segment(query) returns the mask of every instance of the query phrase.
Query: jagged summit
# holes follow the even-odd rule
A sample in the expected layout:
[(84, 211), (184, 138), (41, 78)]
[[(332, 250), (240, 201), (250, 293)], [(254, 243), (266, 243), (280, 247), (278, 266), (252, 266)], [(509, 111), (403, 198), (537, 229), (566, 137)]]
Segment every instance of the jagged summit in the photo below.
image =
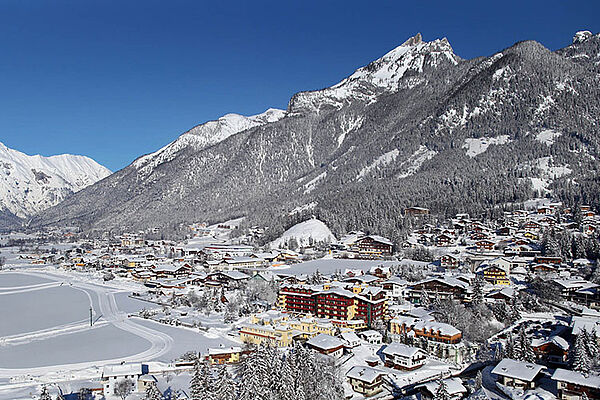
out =
[[(439, 39), (429, 42), (423, 42), (420, 32), (378, 59), (357, 70), (351, 75), (337, 84), (323, 90), (297, 93), (292, 99), (287, 110), (291, 112), (303, 112), (316, 110), (324, 106), (339, 108), (351, 100), (361, 100), (371, 103), (381, 92), (394, 92), (400, 88), (402, 79), (407, 76), (420, 75), (425, 69), (456, 65), (462, 59), (455, 55), (451, 46), (446, 38)], [(419, 79), (413, 79), (406, 85), (413, 86), (419, 84)]]
[(589, 38), (593, 36), (592, 32), (591, 32), (587, 30), (582, 30), (584, 31), (580, 31), (576, 32), (573, 38), (572, 43), (574, 44), (578, 43), (582, 43), (589, 39)]
[(422, 43), (422, 37), (421, 33), (417, 33), (416, 35), (406, 40), (400, 47), (405, 47), (417, 45), (421, 43)]

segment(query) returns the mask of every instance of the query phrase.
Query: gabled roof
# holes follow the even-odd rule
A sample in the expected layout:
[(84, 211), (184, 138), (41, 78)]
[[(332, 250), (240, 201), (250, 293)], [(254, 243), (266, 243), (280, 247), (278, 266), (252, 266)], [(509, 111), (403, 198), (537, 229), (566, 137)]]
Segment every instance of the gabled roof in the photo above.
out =
[(357, 240), (357, 242), (359, 242), (365, 239), (369, 238), (373, 240), (374, 241), (386, 244), (392, 246), (393, 244), (390, 240), (382, 236), (376, 235), (367, 235), (369, 236), (365, 236)]
[(132, 375), (142, 375), (142, 363), (134, 363), (132, 364), (128, 364), (110, 365), (104, 366), (102, 376), (105, 377), (119, 376)]
[(319, 349), (325, 350), (329, 350), (337, 348), (343, 346), (344, 344), (342, 340), (336, 337), (326, 334), (321, 333), (314, 337), (308, 340), (307, 344), (312, 347)]
[(506, 358), (501, 360), (491, 372), (498, 375), (521, 380), (524, 381), (529, 382), (533, 381), (540, 372), (546, 368), (546, 367), (532, 363), (524, 362)]
[(386, 374), (382, 371), (371, 367), (365, 366), (354, 366), (347, 372), (346, 376), (347, 378), (356, 379), (370, 384), (374, 382), (378, 377)]
[(422, 349), (416, 347), (410, 346), (400, 343), (395, 342), (390, 344), (383, 350), (383, 354), (390, 356), (394, 356), (398, 355), (402, 357), (406, 357), (410, 358), (414, 356), (420, 352), (425, 353)]
[[(459, 378), (449, 378), (443, 380), (446, 386), (448, 394), (453, 395), (457, 395), (461, 393), (467, 393), (467, 388), (462, 384), (462, 380)], [(434, 394), (436, 393), (440, 383), (436, 380), (428, 382), (423, 385), (419, 386), (425, 388), (429, 393)]]
[(552, 375), (551, 379), (562, 382), (566, 382), (590, 388), (600, 389), (600, 376), (595, 374), (590, 374), (587, 376), (585, 376), (579, 372), (557, 368), (553, 375)]

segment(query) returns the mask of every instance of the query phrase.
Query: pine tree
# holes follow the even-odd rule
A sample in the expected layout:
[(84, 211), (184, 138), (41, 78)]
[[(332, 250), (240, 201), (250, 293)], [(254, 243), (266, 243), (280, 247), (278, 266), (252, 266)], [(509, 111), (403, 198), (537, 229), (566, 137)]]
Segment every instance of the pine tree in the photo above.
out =
[(429, 297), (427, 291), (424, 289), (422, 289), (420, 296), (420, 298), (419, 305), (426, 308), (429, 307), (430, 303)]
[(194, 367), (193, 374), (192, 378), (190, 382), (190, 400), (204, 400), (210, 398), (209, 382), (208, 381), (210, 372), (208, 366), (206, 362), (202, 362), (200, 358), (197, 358)]
[(234, 400), (236, 395), (236, 390), (234, 381), (226, 366), (222, 366), (218, 368), (216, 378), (212, 386), (214, 387), (213, 400)]
[(475, 384), (474, 388), (476, 392), (478, 390), (483, 386), (483, 381), (482, 374), (481, 370), (478, 370), (475, 380)]
[(292, 366), (294, 361), (293, 358), (294, 357), (292, 351), (290, 351), (287, 357), (282, 361), (280, 373), (281, 377), (280, 382), (280, 386), (278, 392), (279, 399), (284, 400), (304, 400), (304, 394), (302, 390), (298, 390), (296, 383), (294, 379), (294, 371)]
[(146, 400), (161, 400), (162, 396), (157, 386), (156, 382), (151, 382), (151, 384), (147, 387), (146, 392)]
[(450, 396), (448, 392), (447, 386), (444, 380), (440, 379), (439, 381), (439, 385), (437, 389), (433, 399), (436, 400), (450, 400)]
[(519, 331), (519, 335), (517, 341), (519, 343), (518, 347), (520, 352), (518, 359), (522, 361), (531, 362), (535, 362), (536, 359), (535, 354), (531, 345), (531, 341), (528, 338), (523, 325), (522, 325)]
[(584, 328), (582, 332), (585, 340), (584, 341), (586, 349), (588, 356), (593, 362), (597, 362), (600, 356), (597, 341), (597, 337), (595, 329), (590, 332)]
[(575, 342), (574, 351), (572, 365), (573, 363), (573, 370), (580, 372), (586, 376), (589, 372), (591, 365), (591, 361), (588, 355), (585, 343), (585, 339), (582, 334), (578, 334)]
[(515, 355), (515, 344), (513, 339), (512, 336), (509, 336), (506, 341), (505, 351), (504, 352), (504, 356), (507, 358), (514, 359), (518, 358)]
[(41, 391), (39, 400), (52, 400), (52, 399), (48, 391), (48, 389), (46, 385), (42, 386), (42, 391)]
[(483, 291), (485, 284), (485, 282), (483, 278), (480, 274), (477, 274), (474, 281), (473, 282), (473, 295), (472, 302), (475, 306), (483, 304), (484, 300), (484, 291)]

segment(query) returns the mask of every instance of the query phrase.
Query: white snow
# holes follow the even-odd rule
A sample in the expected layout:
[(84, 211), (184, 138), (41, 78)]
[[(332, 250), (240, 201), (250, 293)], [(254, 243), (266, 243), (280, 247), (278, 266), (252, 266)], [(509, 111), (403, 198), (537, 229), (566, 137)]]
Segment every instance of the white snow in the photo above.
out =
[(559, 178), (567, 175), (573, 172), (566, 164), (565, 166), (551, 165), (553, 161), (551, 156), (546, 156), (548, 157), (543, 157), (536, 160), (536, 165), (542, 172), (543, 176), (551, 180)]
[(573, 172), (568, 165), (553, 165), (553, 160), (551, 156), (548, 156), (537, 159), (532, 165), (539, 170), (539, 175), (536, 177), (531, 177), (529, 178), (534, 189), (543, 194), (550, 192), (549, 187), (554, 180), (570, 174)]
[(357, 180), (362, 180), (362, 178), (378, 168), (383, 167), (395, 161), (399, 153), (399, 149), (394, 149), (390, 151), (383, 154), (376, 159), (370, 164), (362, 169), (357, 176)]
[(429, 42), (422, 41), (421, 34), (417, 35), (366, 66), (358, 69), (352, 75), (333, 86), (322, 90), (298, 93), (291, 104), (292, 113), (302, 109), (318, 111), (321, 106), (326, 105), (341, 108), (349, 98), (359, 99), (370, 103), (376, 98), (375, 88), (381, 91), (397, 91), (403, 78), (407, 72), (421, 73), (427, 61), (432, 68), (444, 63), (454, 65), (458, 64), (460, 58), (456, 56), (446, 38), (436, 40)]
[(539, 116), (543, 114), (551, 108), (555, 103), (555, 101), (551, 95), (546, 95), (548, 96), (542, 96), (537, 108), (534, 113)]
[(133, 166), (139, 170), (141, 174), (147, 175), (157, 166), (173, 159), (176, 153), (185, 148), (190, 147), (198, 151), (216, 144), (224, 140), (233, 135), (251, 128), (275, 122), (285, 117), (286, 113), (284, 110), (274, 109), (269, 109), (263, 113), (247, 117), (238, 114), (230, 113), (214, 121), (209, 121), (195, 127), (181, 135), (174, 141), (153, 153), (142, 156), (133, 162)]
[(430, 150), (425, 146), (421, 145), (408, 159), (401, 164), (401, 168), (406, 171), (398, 175), (398, 178), (405, 178), (417, 172), (424, 162), (434, 157), (437, 153), (436, 151)]
[(562, 133), (551, 129), (547, 129), (540, 132), (536, 134), (536, 140), (547, 145), (547, 146), (551, 146), (556, 138), (561, 136), (563, 134)]
[[(10, 378), (12, 382), (31, 381), (31, 376), (59, 377), (64, 380), (87, 374), (94, 376), (103, 365), (125, 362), (147, 362), (153, 360), (168, 362), (190, 350), (205, 351), (210, 347), (238, 345), (224, 336), (226, 332), (221, 329), (211, 328), (206, 334), (197, 330), (167, 326), (144, 320), (129, 317), (118, 307), (125, 305), (126, 309), (136, 310), (144, 306), (127, 297), (121, 290), (89, 282), (87, 277), (66, 274), (59, 270), (52, 271), (46, 268), (40, 273), (31, 269), (20, 271), (21, 276), (14, 273), (0, 273), (2, 283), (11, 282), (12, 286), (2, 286), (0, 297), (0, 310), (10, 314), (0, 316), (9, 324), (3, 324), (1, 336), (19, 331), (13, 335), (0, 337), (0, 381)], [(92, 328), (87, 321), (90, 303), (93, 307), (95, 323)], [(69, 322), (80, 318), (82, 315), (86, 321)], [(28, 301), (23, 299), (23, 295), (32, 296)], [(50, 284), (58, 285), (51, 288), (42, 287)], [(63, 292), (53, 294), (51, 290)]]
[(292, 265), (289, 265), (273, 268), (277, 270), (285, 270), (283, 272), (298, 275), (311, 274), (317, 271), (323, 274), (332, 274), (339, 270), (343, 271), (346, 269), (359, 269), (365, 272), (369, 271), (371, 267), (382, 265), (387, 266), (397, 265), (397, 262), (390, 261), (368, 260), (361, 260), (324, 258), (324, 259), (313, 260)]
[(321, 221), (315, 218), (296, 224), (284, 232), (281, 237), (273, 241), (268, 245), (272, 248), (279, 248), (285, 246), (285, 243), (294, 238), (300, 247), (305, 247), (309, 245), (309, 239), (311, 238), (316, 242), (323, 241), (330, 242), (334, 242), (336, 239), (328, 227)]
[(305, 184), (303, 185), (304, 189), (304, 194), (307, 194), (313, 191), (317, 186), (319, 182), (327, 176), (327, 172), (325, 171), (320, 174)]
[(478, 155), (483, 153), (487, 150), (490, 145), (501, 145), (506, 144), (512, 142), (508, 135), (499, 135), (501, 136), (493, 137), (469, 138), (465, 139), (465, 143), (462, 147), (466, 149), (466, 154), (472, 158)]
[(316, 202), (313, 202), (306, 204), (296, 207), (291, 211), (290, 211), (288, 215), (293, 215), (307, 211), (314, 209), (317, 205), (317, 203)]
[(573, 38), (573, 44), (577, 43), (581, 43), (593, 36), (592, 32), (591, 32), (587, 30), (582, 30), (584, 31), (580, 31), (576, 32)]
[(0, 209), (4, 208), (20, 217), (29, 216), (57, 204), (70, 194), (78, 191), (110, 175), (111, 171), (89, 158), (84, 156), (66, 154), (47, 157), (36, 155), (31, 156), (9, 148), (0, 142)]
[(341, 122), (342, 133), (338, 136), (337, 140), (338, 144), (338, 147), (341, 146), (345, 139), (347, 134), (361, 127), (364, 117), (360, 116), (361, 117), (354, 117), (346, 118), (345, 115)]

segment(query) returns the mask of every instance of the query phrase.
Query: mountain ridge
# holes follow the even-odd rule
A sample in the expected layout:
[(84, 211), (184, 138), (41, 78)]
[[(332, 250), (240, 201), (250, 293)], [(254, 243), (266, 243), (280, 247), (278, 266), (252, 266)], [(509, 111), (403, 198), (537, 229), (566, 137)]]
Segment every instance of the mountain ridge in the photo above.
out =
[[(598, 65), (581, 61), (583, 53), (595, 57), (598, 34), (554, 52), (533, 41), (519, 42), (491, 56), (465, 60), (455, 56), (447, 39), (426, 42), (418, 35), (329, 88), (294, 94), (283, 118), (243, 130), (200, 150), (189, 147), (180, 148), (173, 158), (142, 174), (132, 165), (114, 174), (109, 180), (91, 186), (32, 220), (32, 226), (79, 224), (89, 229), (132, 229), (159, 226), (170, 232), (186, 222), (226, 220), (244, 215), (247, 223), (269, 226), (274, 236), (306, 216), (299, 212), (290, 218), (290, 211), (314, 203), (309, 212), (329, 225), (334, 233), (362, 229), (392, 235), (402, 232), (405, 222), (400, 214), (403, 207), (419, 204), (445, 214), (461, 211), (481, 213), (518, 203), (537, 195), (552, 195), (569, 201), (591, 201), (597, 198), (596, 180), (599, 129), (594, 117), (600, 115), (600, 99)], [(553, 138), (542, 147), (538, 136)]]

